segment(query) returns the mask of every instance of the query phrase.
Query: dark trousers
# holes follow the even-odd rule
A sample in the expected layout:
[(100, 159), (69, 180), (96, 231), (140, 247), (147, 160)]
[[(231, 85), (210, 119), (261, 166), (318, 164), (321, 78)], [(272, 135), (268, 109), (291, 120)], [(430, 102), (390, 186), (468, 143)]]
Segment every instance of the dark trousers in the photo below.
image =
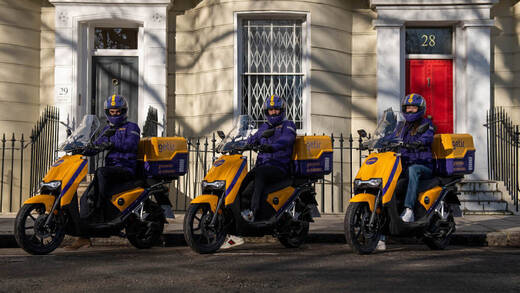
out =
[(409, 178), (405, 202), (404, 206), (413, 210), (418, 194), (419, 181), (429, 179), (433, 177), (433, 173), (431, 169), (423, 165), (415, 164), (408, 167), (408, 178)]
[(254, 172), (254, 192), (251, 201), (251, 208), (254, 214), (256, 214), (260, 207), (260, 203), (264, 190), (265, 186), (268, 184), (274, 183), (281, 180), (285, 176), (285, 172), (279, 168), (272, 166), (266, 165), (256, 167), (251, 171)]
[[(101, 209), (112, 193), (109, 191), (115, 189), (114, 185), (132, 180), (134, 176), (132, 172), (125, 168), (116, 166), (109, 166), (107, 167), (101, 167), (97, 169), (93, 179), (87, 190), (81, 199), (81, 203), (80, 216), (83, 218), (87, 218), (96, 210)], [(94, 204), (89, 204), (89, 201)]]

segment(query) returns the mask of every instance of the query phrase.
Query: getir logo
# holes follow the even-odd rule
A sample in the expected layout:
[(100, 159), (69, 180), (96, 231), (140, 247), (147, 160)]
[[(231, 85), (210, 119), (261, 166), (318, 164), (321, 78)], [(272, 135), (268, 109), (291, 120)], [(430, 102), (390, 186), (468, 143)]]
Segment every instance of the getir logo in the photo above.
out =
[(456, 140), (452, 142), (454, 143), (453, 144), (454, 148), (458, 148), (460, 147), (464, 148), (465, 146), (464, 140)]
[(312, 148), (313, 149), (320, 149), (321, 147), (321, 142), (317, 141), (310, 141), (312, 142), (307, 142), (306, 145), (307, 151), (310, 152)]
[(174, 151), (175, 149), (175, 145), (171, 143), (160, 143), (158, 144), (159, 152), (168, 151)]

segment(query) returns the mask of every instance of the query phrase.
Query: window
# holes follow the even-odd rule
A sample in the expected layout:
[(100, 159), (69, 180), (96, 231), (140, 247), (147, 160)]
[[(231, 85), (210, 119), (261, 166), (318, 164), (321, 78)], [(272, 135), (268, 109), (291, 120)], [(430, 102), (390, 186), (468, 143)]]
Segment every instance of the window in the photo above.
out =
[(137, 49), (138, 37), (138, 28), (103, 28), (95, 27), (94, 46), (95, 49)]
[(284, 98), (287, 103), (286, 114), (287, 118), (295, 123), (298, 129), (303, 129), (303, 96), (304, 76), (302, 62), (302, 20), (248, 19), (242, 21), (242, 35), (240, 55), (241, 61), (240, 77), (241, 85), (241, 114), (248, 114), (259, 124), (265, 122), (262, 111), (262, 107), (264, 100), (274, 94)]
[(452, 27), (445, 28), (441, 27), (431, 27), (427, 28), (406, 28), (406, 54), (441, 54), (448, 55), (452, 54)]

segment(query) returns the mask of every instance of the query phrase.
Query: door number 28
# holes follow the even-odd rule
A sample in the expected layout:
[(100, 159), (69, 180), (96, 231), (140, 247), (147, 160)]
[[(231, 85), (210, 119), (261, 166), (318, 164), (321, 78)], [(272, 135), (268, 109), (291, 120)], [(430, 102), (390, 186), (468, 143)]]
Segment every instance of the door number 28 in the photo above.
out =
[(435, 47), (436, 44), (435, 39), (435, 35), (429, 35), (423, 34), (421, 37), (421, 38), (423, 41), (421, 46), (424, 47)]

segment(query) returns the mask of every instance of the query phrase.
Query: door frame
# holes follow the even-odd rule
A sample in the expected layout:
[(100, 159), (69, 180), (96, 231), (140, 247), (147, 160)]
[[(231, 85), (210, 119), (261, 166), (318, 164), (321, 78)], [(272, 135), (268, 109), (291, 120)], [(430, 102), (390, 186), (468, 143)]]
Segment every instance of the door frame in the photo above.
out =
[[(86, 114), (91, 114), (90, 102), (93, 97), (92, 89), (93, 83), (92, 77), (93, 65), (93, 57), (103, 56), (104, 57), (138, 57), (138, 105), (132, 105), (141, 109), (145, 106), (143, 100), (144, 94), (143, 74), (144, 64), (144, 30), (143, 23), (132, 20), (116, 19), (100, 19), (83, 23), (80, 30), (81, 38), (85, 45), (81, 46), (85, 57), (78, 68), (78, 74), (81, 78), (78, 79), (78, 98), (76, 112), (77, 117), (81, 117)], [(138, 28), (138, 45), (137, 49), (126, 50), (120, 49), (94, 49), (94, 31), (96, 27), (110, 27), (133, 28)], [(141, 117), (141, 111), (138, 111), (137, 121), (132, 122), (139, 123)]]

